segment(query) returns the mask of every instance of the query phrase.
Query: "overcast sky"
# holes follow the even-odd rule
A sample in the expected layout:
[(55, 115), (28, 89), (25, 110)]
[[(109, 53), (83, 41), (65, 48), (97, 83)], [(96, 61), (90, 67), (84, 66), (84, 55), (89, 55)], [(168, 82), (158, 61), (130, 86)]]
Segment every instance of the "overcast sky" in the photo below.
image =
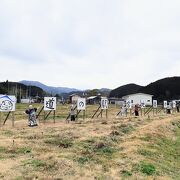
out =
[(51, 86), (61, 86), (72, 87), (81, 89), (94, 88), (114, 88), (129, 83), (136, 83), (142, 85), (146, 85), (158, 79), (170, 76), (180, 76), (180, 0), (0, 0), (0, 81), (4, 81), (8, 79), (9, 81), (32, 80), (41, 82)]

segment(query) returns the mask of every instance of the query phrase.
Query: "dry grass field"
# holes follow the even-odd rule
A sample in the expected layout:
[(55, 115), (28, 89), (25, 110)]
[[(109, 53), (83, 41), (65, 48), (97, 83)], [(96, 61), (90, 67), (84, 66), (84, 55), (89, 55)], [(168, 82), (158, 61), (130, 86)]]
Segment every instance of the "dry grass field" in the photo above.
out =
[[(59, 106), (56, 115), (56, 123), (53, 123), (53, 119), (51, 115), (45, 122), (43, 119), (43, 113), (39, 118), (39, 127), (27, 127), (27, 116), (23, 113), (27, 105), (18, 104), (15, 116), (15, 128), (11, 124), (11, 116), (3, 127), (2, 122), (6, 115), (1, 113), (0, 142), (0, 179), (8, 180), (9, 179), (19, 180), (28, 179), (56, 179), (69, 180), (74, 179), (91, 180), (144, 179), (180, 179), (180, 114), (175, 114), (167, 115), (162, 112), (158, 114), (147, 116), (141, 116), (137, 118), (133, 117), (117, 117), (118, 107), (111, 106), (108, 113), (108, 119), (106, 119), (104, 114), (102, 118), (97, 118), (91, 119), (92, 114), (96, 110), (97, 106), (88, 106), (85, 120), (82, 120), (82, 113), (76, 122), (66, 122), (65, 120), (68, 113), (69, 106)], [(36, 107), (41, 108), (41, 104), (37, 104)]]

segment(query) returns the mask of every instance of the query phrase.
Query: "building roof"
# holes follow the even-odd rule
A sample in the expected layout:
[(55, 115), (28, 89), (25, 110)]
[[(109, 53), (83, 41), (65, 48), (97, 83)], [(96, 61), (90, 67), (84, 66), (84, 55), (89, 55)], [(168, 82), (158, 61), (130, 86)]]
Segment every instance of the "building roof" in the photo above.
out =
[(89, 100), (97, 98), (97, 96), (91, 96), (86, 99)]
[(112, 100), (119, 101), (123, 101), (125, 100), (121, 98), (111, 97), (107, 99)]
[(68, 96), (71, 96), (69, 97), (76, 96), (81, 96), (75, 93)]
[(143, 95), (154, 96), (149, 94), (143, 93), (133, 93), (135, 94), (130, 94), (122, 97), (123, 99), (130, 96)]

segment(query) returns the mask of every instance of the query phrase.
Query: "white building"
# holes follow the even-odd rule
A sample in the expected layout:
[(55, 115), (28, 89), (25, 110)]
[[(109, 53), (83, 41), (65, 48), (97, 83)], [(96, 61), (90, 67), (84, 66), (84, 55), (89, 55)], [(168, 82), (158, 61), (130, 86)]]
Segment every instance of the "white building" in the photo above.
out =
[(122, 97), (122, 99), (123, 99), (127, 102), (129, 102), (133, 104), (133, 105), (137, 104), (141, 105), (140, 104), (148, 105), (152, 106), (152, 99), (153, 95), (142, 93), (135, 93), (137, 94), (132, 94)]

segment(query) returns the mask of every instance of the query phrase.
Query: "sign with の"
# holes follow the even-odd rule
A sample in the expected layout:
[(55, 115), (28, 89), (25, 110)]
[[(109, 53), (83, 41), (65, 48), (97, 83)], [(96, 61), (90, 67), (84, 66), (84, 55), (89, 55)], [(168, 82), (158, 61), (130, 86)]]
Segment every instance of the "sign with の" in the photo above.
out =
[(86, 108), (86, 99), (84, 98), (78, 98), (77, 103), (77, 109), (80, 110), (85, 110)]
[(56, 97), (44, 97), (44, 111), (55, 110), (56, 110)]
[(0, 111), (3, 112), (15, 111), (16, 99), (16, 97), (14, 96), (4, 95), (0, 95)]
[(168, 105), (167, 101), (164, 101), (164, 108), (166, 109)]
[(157, 108), (157, 100), (153, 100), (153, 108)]
[(108, 109), (108, 99), (106, 98), (102, 98), (101, 101), (101, 109)]

